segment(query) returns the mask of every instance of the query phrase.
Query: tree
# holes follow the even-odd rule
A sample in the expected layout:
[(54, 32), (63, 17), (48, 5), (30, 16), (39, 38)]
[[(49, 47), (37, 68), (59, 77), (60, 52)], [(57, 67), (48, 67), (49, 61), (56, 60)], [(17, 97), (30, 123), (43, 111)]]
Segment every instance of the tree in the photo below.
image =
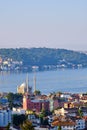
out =
[(62, 130), (60, 125), (59, 127), (58, 125), (58, 130)]
[(46, 109), (42, 108), (41, 112), (43, 115), (45, 117), (51, 114), (52, 113), (48, 110), (44, 110)]
[(8, 123), (7, 127), (6, 125), (6, 130), (10, 130), (10, 123)]
[(41, 91), (39, 90), (37, 90), (33, 93), (36, 95), (41, 95)]
[(14, 103), (15, 101), (19, 101), (21, 107), (22, 98), (23, 98), (22, 94), (15, 93), (15, 94), (11, 92), (9, 92), (7, 96), (7, 98), (9, 102), (9, 106), (12, 110), (12, 107), (18, 106), (19, 105)]
[(44, 117), (43, 113), (40, 113), (39, 116), (41, 126), (43, 123), (43, 117)]
[(79, 108), (78, 111), (80, 117), (82, 118), (83, 117), (83, 113), (81, 108)]
[(48, 126), (49, 126), (48, 118), (44, 118), (43, 121), (43, 125)]
[(14, 116), (13, 114), (13, 125), (18, 126), (23, 123), (26, 119), (26, 116), (23, 114), (19, 115), (15, 114)]
[(33, 128), (32, 122), (31, 122), (27, 120), (23, 122), (24, 123), (20, 125), (21, 129), (22, 130), (34, 130), (34, 126)]
[(14, 100), (14, 94), (10, 92), (9, 92), (7, 96), (8, 101), (11, 102)]
[(43, 114), (43, 117), (47, 116), (46, 115), (46, 110), (43, 108), (42, 107), (41, 114)]
[(9, 92), (7, 96), (8, 102), (9, 100), (9, 106), (11, 110), (13, 106), (14, 97), (14, 94), (10, 92)]

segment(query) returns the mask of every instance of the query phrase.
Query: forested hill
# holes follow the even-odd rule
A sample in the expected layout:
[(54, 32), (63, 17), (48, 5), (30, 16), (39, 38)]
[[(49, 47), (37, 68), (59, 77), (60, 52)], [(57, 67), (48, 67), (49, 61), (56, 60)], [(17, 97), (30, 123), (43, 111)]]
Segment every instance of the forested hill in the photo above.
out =
[(80, 66), (87, 67), (87, 55), (83, 53), (73, 51), (69, 50), (62, 49), (58, 49), (42, 48), (29, 48), (31, 49), (25, 48), (18, 48), (20, 49), (16, 48), (18, 49), (0, 49), (0, 56), (4, 59), (8, 58), (12, 58), (15, 61), (21, 61), (23, 62), (23, 66), (40, 66), (51, 65), (64, 66), (69, 67), (77, 65)]

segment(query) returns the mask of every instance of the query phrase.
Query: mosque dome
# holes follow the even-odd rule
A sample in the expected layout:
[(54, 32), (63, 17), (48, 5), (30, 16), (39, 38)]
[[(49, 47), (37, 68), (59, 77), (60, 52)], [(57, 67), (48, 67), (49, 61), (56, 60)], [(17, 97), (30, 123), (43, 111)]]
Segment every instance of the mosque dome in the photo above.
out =
[(21, 88), (26, 88), (26, 83), (25, 82), (21, 84), (20, 87)]
[(17, 87), (17, 91), (18, 93), (22, 93), (22, 94), (26, 92), (27, 90), (27, 86), (25, 82), (23, 83), (19, 86)]

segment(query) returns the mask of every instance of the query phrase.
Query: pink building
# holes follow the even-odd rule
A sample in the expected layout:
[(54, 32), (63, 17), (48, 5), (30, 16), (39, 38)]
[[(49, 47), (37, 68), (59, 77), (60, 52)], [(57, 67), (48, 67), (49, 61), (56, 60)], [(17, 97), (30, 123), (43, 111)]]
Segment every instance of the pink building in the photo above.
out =
[(49, 101), (48, 100), (38, 99), (31, 100), (26, 96), (24, 96), (23, 101), (23, 109), (26, 110), (28, 109), (31, 110), (38, 112), (40, 112), (43, 108), (45, 110), (49, 110)]

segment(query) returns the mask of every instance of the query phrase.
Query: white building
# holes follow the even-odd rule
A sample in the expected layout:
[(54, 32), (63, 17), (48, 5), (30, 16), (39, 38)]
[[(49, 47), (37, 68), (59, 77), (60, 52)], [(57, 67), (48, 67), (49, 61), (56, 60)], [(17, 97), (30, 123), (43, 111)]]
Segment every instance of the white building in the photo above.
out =
[(63, 116), (69, 112), (67, 111), (63, 108), (60, 109), (56, 110), (54, 110), (54, 113), (57, 115), (63, 115)]
[(85, 120), (83, 119), (76, 119), (76, 126), (77, 130), (83, 130), (85, 127)]
[[(48, 130), (48, 128), (45, 128), (35, 127), (35, 130)], [(50, 128), (50, 130), (51, 130), (51, 129)]]
[(12, 113), (12, 114), (16, 114), (20, 115), (21, 114), (25, 114), (26, 112), (24, 109), (20, 108), (14, 108), (13, 106)]
[(27, 93), (31, 94), (32, 92), (32, 87), (29, 86), (29, 81), (28, 76), (27, 74), (26, 81), (19, 86), (17, 88), (17, 93), (21, 93), (22, 94)]
[(0, 110), (0, 127), (4, 127), (8, 125), (8, 123), (11, 123), (11, 110)]

